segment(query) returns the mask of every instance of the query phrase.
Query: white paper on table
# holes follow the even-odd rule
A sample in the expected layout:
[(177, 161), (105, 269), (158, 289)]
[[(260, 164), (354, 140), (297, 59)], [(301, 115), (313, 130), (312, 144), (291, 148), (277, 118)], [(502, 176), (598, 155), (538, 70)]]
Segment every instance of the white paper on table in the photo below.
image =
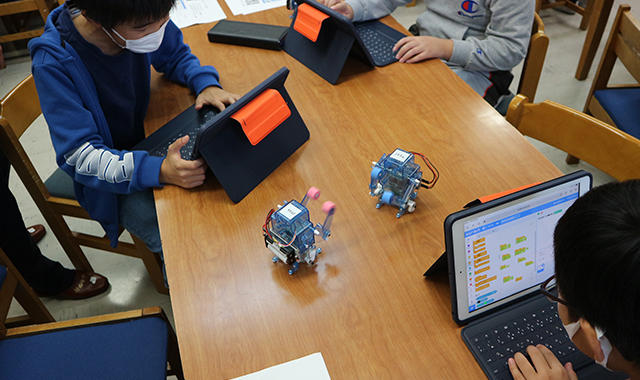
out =
[(250, 6), (246, 8), (244, 14), (249, 14), (274, 8), (286, 6), (286, 0), (257, 0), (258, 3)]
[(234, 15), (239, 15), (243, 14), (244, 10), (248, 6), (247, 1), (259, 1), (257, 0), (225, 0), (227, 4), (227, 5), (233, 14)]
[(177, 0), (174, 7), (170, 10), (170, 18), (180, 29), (195, 24), (208, 23), (220, 20), (226, 18), (226, 15), (216, 0)]
[(286, 0), (226, 0), (227, 4), (234, 15), (248, 14), (253, 13), (286, 5)]
[(331, 380), (321, 353), (319, 352), (301, 358), (271, 367), (262, 370), (251, 374), (239, 377), (232, 380), (297, 380), (301, 379), (310, 380)]

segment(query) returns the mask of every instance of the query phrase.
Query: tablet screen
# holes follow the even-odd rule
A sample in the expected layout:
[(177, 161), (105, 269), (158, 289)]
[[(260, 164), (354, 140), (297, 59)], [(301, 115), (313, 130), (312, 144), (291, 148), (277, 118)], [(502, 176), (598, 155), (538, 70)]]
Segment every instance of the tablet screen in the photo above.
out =
[(536, 290), (539, 285), (554, 274), (553, 235), (556, 224), (567, 209), (580, 196), (590, 189), (591, 185), (590, 177), (581, 177), (549, 187), (544, 184), (536, 186), (531, 194), (495, 207), (486, 208), (482, 211), (470, 214), (453, 223), (454, 260), (456, 268), (456, 286), (458, 290), (458, 311), (460, 315), (472, 316), (518, 297)]

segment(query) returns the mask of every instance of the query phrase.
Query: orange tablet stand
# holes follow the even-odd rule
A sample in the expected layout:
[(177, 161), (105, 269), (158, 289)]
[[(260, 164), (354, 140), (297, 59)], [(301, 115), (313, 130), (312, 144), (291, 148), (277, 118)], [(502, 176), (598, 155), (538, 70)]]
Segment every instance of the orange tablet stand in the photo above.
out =
[(260, 142), (292, 114), (286, 102), (278, 91), (274, 89), (267, 89), (230, 117), (235, 120), (241, 125), (244, 132), (252, 145), (255, 146)]
[(322, 23), (325, 19), (330, 17), (317, 9), (305, 3), (298, 6), (297, 11), (298, 13), (293, 26), (295, 30), (310, 40), (316, 42), (321, 29)]

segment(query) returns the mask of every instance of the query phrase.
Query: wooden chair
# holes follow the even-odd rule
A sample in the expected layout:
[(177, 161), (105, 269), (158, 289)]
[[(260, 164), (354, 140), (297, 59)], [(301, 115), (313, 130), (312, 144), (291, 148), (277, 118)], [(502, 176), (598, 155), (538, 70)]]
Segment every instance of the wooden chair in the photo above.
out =
[[(583, 111), (640, 139), (640, 22), (631, 15), (630, 5), (620, 5), (611, 32), (586, 101)], [(618, 59), (635, 79), (635, 83), (619, 85), (608, 85), (614, 64)]]
[(156, 379), (174, 375), (183, 380), (184, 378), (176, 336), (162, 309), (157, 306), (138, 310), (61, 322), (48, 323), (7, 329), (5, 338), (0, 338), (0, 363), (3, 378), (26, 379), (67, 378), (71, 379), (92, 378), (117, 379), (131, 378), (142, 379)]
[(606, 27), (613, 4), (613, 0), (586, 0), (589, 2), (588, 7), (591, 7), (587, 32), (576, 70), (575, 78), (579, 80), (583, 80), (587, 78), (589, 72), (594, 59), (603, 34)]
[[(5, 335), (7, 326), (16, 326), (33, 323), (43, 323), (55, 321), (34, 291), (26, 282), (2, 250), (0, 248), (0, 338)], [(27, 313), (28, 315), (6, 319), (11, 303), (14, 297)]]
[(549, 42), (549, 38), (544, 32), (544, 24), (538, 13), (535, 13), (532, 29), (532, 34), (527, 54), (523, 63), (522, 73), (519, 81), (517, 93), (522, 94), (533, 100), (536, 94)]
[(613, 4), (613, 0), (587, 0), (587, 4), (586, 9), (569, 0), (563, 0), (551, 2), (548, 0), (536, 0), (536, 13), (543, 9), (564, 6), (582, 15), (580, 29), (584, 30), (588, 28), (576, 70), (575, 78), (579, 80), (583, 80), (587, 77), (607, 23), (610, 12)]
[(33, 38), (41, 35), (44, 31), (44, 24), (49, 14), (55, 3), (55, 0), (18, 0), (5, 3), (0, 3), (0, 16), (10, 16), (32, 11), (38, 11), (43, 21), (43, 27), (31, 30), (23, 31), (4, 35), (0, 35), (0, 43), (4, 43), (14, 41)]
[(580, 112), (548, 100), (537, 104), (530, 103), (527, 97), (520, 94), (511, 101), (507, 115), (507, 120), (523, 134), (551, 145), (588, 162), (620, 181), (635, 178), (640, 178), (640, 140), (606, 123)]
[(553, 1), (547, 0), (536, 0), (535, 11), (538, 12), (543, 9), (554, 8), (564, 6), (583, 16), (582, 17), (580, 28), (582, 30), (586, 30), (589, 25), (589, 23), (594, 1), (599, 1), (597, 0), (591, 0), (587, 1), (587, 6), (583, 7), (572, 1), (568, 0), (557, 0)]
[(111, 247), (109, 239), (105, 236), (99, 237), (78, 232), (72, 232), (64, 219), (62, 215), (85, 219), (91, 219), (89, 215), (70, 194), (67, 198), (52, 196), (43, 183), (19, 141), (20, 137), (41, 113), (39, 101), (33, 77), (30, 75), (4, 97), (0, 102), (0, 149), (4, 152), (46, 220), (50, 228), (69, 257), (75, 268), (87, 271), (93, 270), (80, 246), (90, 247), (142, 259), (157, 291), (168, 295), (168, 290), (165, 286), (160, 259), (157, 254), (152, 253), (140, 239), (132, 235), (135, 244), (120, 242), (116, 248)]

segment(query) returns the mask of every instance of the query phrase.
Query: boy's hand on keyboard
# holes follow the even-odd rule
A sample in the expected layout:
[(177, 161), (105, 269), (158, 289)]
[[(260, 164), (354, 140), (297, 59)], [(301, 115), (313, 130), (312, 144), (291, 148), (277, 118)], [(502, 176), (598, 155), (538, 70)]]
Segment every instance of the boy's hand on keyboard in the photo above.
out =
[(201, 159), (191, 161), (182, 159), (180, 149), (189, 142), (189, 135), (180, 138), (170, 145), (166, 156), (161, 166), (159, 179), (160, 183), (177, 185), (184, 188), (189, 189), (202, 185), (205, 179), (205, 173), (206, 167), (204, 161)]
[(343, 0), (318, 0), (319, 3), (324, 5), (329, 8), (330, 8), (346, 17), (351, 20), (353, 19), (354, 15), (353, 8), (347, 3)]
[(195, 109), (199, 110), (205, 105), (210, 105), (220, 110), (221, 111), (225, 109), (225, 107), (235, 102), (239, 99), (238, 95), (228, 92), (219, 87), (211, 86), (204, 89), (197, 97), (195, 103)]
[(410, 36), (400, 39), (393, 48), (393, 52), (396, 53), (396, 59), (402, 63), (416, 63), (427, 59), (438, 58), (449, 60), (453, 50), (453, 41), (448, 39), (444, 39), (428, 36)]
[(522, 353), (518, 352), (513, 358), (508, 359), (508, 366), (514, 380), (578, 380), (577, 376), (572, 367), (571, 363), (567, 363), (563, 366), (551, 351), (546, 347), (541, 345), (527, 347), (527, 352), (531, 360), (531, 363)]

